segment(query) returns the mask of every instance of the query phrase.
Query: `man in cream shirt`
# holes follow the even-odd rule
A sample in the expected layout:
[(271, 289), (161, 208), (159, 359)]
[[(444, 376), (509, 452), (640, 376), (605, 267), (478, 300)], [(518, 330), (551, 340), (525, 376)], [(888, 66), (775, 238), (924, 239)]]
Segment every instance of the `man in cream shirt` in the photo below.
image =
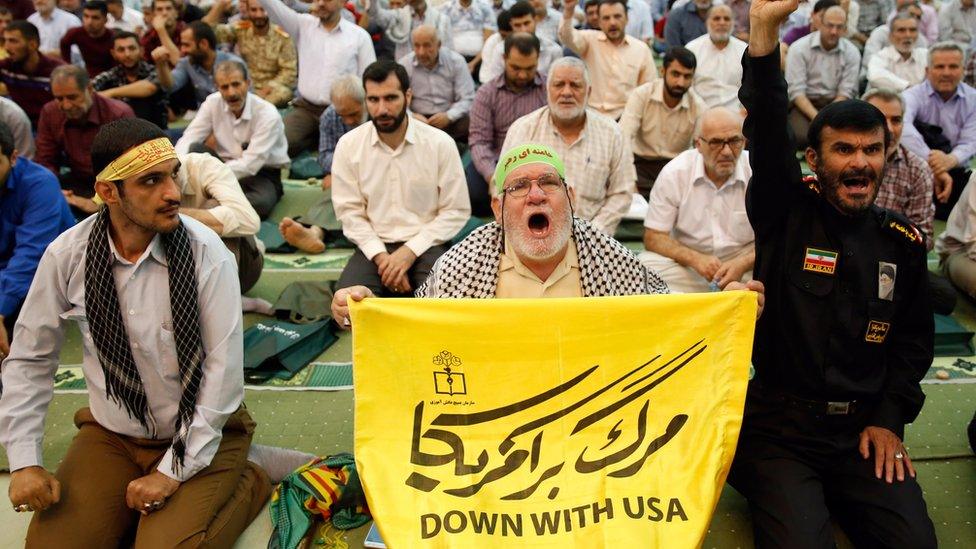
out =
[(364, 285), (377, 295), (408, 295), (424, 280), (436, 260), (448, 248), (447, 243), (464, 225), (470, 216), (470, 205), (462, 165), (453, 140), (445, 133), (408, 116), (407, 106), (412, 97), (408, 75), (404, 67), (392, 61), (377, 61), (365, 69), (363, 76), (367, 107), (372, 123), (362, 125), (346, 133), (337, 144), (332, 167), (332, 195), (334, 208), (346, 237), (356, 245), (356, 250), (340, 276), (338, 287)]
[(578, 0), (566, 0), (564, 4), (563, 18), (559, 30), (559, 37), (562, 43), (579, 55), (584, 61), (591, 76), (592, 89), (587, 106), (615, 120), (619, 119), (626, 103), (628, 95), (635, 87), (657, 79), (657, 71), (650, 48), (641, 40), (624, 34), (628, 20), (625, 0), (601, 0), (598, 7), (600, 30), (577, 30), (573, 28), (575, 11)]

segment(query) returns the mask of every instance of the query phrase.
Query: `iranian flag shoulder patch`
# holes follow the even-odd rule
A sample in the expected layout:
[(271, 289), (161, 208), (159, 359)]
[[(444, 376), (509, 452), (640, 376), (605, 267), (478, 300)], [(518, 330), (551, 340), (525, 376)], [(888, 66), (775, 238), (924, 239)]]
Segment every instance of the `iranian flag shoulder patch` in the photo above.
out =
[(803, 270), (825, 274), (833, 275), (836, 269), (838, 258), (838, 252), (807, 247), (804, 259)]

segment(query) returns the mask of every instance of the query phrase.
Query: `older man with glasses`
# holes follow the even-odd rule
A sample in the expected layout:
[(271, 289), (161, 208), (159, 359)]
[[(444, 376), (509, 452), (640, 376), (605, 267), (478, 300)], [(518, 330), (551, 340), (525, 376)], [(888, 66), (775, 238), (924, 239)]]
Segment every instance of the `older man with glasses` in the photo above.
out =
[(750, 279), (754, 263), (754, 235), (745, 211), (745, 193), (751, 172), (742, 132), (743, 120), (739, 113), (717, 106), (704, 113), (694, 148), (680, 154), (663, 168), (651, 193), (645, 221), (644, 245), (646, 250), (639, 258), (647, 268), (658, 273), (674, 292), (700, 292), (723, 289), (731, 282)]
[[(494, 176), (496, 192), (491, 202), (496, 221), (480, 227), (438, 259), (425, 282), (415, 293), (417, 297), (440, 298), (523, 298), (586, 297), (667, 293), (669, 288), (657, 274), (649, 270), (624, 246), (586, 221), (574, 216), (575, 190), (566, 185), (567, 170), (558, 154), (553, 148), (537, 143), (528, 143), (508, 150), (501, 157)], [(365, 286), (340, 289), (335, 295), (332, 305), (333, 316), (341, 326), (349, 328), (348, 299), (358, 301), (373, 295)], [(759, 300), (763, 305), (763, 284), (751, 280), (748, 284), (730, 283), (726, 289), (749, 289), (760, 293)]]

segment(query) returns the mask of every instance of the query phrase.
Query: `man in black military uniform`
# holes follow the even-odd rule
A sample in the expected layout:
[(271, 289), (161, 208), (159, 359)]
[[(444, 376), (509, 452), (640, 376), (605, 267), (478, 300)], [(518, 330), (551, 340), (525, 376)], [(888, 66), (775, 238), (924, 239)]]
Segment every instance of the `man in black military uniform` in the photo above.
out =
[(834, 547), (831, 517), (838, 521), (857, 546), (934, 547), (937, 540), (908, 454), (902, 443), (904, 425), (916, 418), (924, 399), (919, 383), (933, 358), (933, 320), (926, 281), (926, 250), (922, 236), (905, 218), (872, 205), (884, 170), (887, 130), (882, 113), (867, 103), (850, 99), (824, 108), (811, 124), (806, 158), (817, 177), (804, 182), (787, 129), (788, 89), (781, 72), (777, 30), (797, 5), (797, 0), (752, 0), (749, 49), (743, 57), (744, 77), (740, 98), (749, 113), (745, 127), (753, 173), (747, 196), (747, 210), (756, 235), (755, 277), (766, 285), (766, 308), (757, 326), (753, 359), (757, 375), (750, 384), (742, 431), (729, 482), (750, 501), (757, 547)]

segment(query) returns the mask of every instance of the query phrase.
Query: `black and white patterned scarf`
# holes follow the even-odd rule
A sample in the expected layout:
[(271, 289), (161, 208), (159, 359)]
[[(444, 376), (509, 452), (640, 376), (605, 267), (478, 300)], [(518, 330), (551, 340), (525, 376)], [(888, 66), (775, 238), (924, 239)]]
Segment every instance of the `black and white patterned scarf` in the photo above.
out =
[[(107, 397), (125, 409), (131, 418), (135, 418), (156, 438), (157, 426), (149, 408), (144, 386), (134, 361), (126, 328), (120, 308), (112, 267), (114, 259), (109, 243), (109, 210), (103, 207), (98, 213), (88, 240), (85, 269), (85, 305), (89, 328), (105, 378)], [(179, 404), (172, 447), (173, 451), (173, 472), (178, 474), (184, 463), (186, 444), (200, 386), (204, 356), (200, 330), (195, 264), (186, 230), (182, 221), (172, 233), (162, 234), (168, 265), (170, 301), (182, 392)]]
[[(573, 233), (580, 269), (582, 295), (586, 297), (634, 295), (660, 293), (668, 293), (667, 284), (655, 273), (648, 271), (633, 253), (612, 237), (593, 227), (586, 221), (573, 217)], [(494, 298), (496, 289), (502, 248), (502, 228), (495, 222), (479, 227), (438, 259), (426, 281), (416, 292), (416, 297), (461, 298)]]

